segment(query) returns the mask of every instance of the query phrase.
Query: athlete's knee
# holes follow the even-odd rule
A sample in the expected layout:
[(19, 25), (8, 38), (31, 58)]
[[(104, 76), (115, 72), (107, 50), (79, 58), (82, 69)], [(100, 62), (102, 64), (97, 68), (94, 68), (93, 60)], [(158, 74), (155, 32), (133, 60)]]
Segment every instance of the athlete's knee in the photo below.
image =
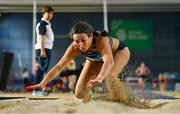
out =
[(83, 96), (82, 92), (76, 90), (75, 92), (75, 96), (79, 99), (83, 99), (84, 96)]
[(110, 77), (118, 77), (119, 75), (119, 73), (111, 72)]
[(82, 99), (82, 94), (80, 86), (77, 86), (80, 84), (77, 84), (75, 90), (75, 96), (80, 99)]

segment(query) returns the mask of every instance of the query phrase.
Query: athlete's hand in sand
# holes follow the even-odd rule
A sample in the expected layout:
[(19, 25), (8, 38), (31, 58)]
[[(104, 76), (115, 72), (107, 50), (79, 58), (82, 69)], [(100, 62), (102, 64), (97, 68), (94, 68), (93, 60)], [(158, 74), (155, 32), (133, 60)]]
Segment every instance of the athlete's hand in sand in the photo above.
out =
[(40, 89), (44, 90), (45, 89), (45, 85), (40, 83), (41, 84), (38, 84), (31, 86), (26, 87), (26, 90), (29, 90)]
[(98, 76), (96, 79), (92, 80), (91, 79), (88, 83), (88, 88), (91, 88), (100, 84), (100, 82), (101, 84), (104, 78), (102, 76)]

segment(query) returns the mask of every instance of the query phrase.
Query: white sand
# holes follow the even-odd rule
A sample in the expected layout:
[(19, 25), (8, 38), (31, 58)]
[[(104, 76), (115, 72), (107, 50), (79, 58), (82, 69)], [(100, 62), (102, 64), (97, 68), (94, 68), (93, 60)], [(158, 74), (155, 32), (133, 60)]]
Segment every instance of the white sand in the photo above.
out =
[[(44, 97), (40, 97), (43, 98), (49, 98), (49, 100), (43, 100), (45, 99), (37, 100), (28, 99), (33, 96), (27, 95), (23, 95), (27, 98), (16, 99), (2, 100), (0, 100), (0, 114), (8, 114), (15, 113), (22, 114), (20, 113), (27, 114), (35, 114), (39, 113), (46, 114), (76, 114), (81, 113), (86, 114), (84, 113), (98, 114), (102, 114), (100, 113), (107, 114), (158, 114), (180, 114), (180, 99), (172, 100), (161, 100), (163, 99), (156, 100), (152, 100), (151, 102), (152, 106), (158, 104), (167, 102), (168, 103), (160, 107), (155, 109), (139, 109), (134, 107), (130, 107), (123, 104), (117, 103), (113, 103), (105, 101), (95, 100), (91, 100), (91, 101), (87, 103), (83, 103), (82, 101), (75, 98), (74, 95), (66, 94), (57, 94), (59, 95)], [(9, 96), (7, 95), (0, 95), (2, 97), (10, 97), (15, 96), (22, 97), (22, 95), (17, 94), (19, 95), (10, 94)], [(60, 98), (58, 99), (52, 99), (54, 98)], [(35, 98), (37, 97), (32, 97)]]

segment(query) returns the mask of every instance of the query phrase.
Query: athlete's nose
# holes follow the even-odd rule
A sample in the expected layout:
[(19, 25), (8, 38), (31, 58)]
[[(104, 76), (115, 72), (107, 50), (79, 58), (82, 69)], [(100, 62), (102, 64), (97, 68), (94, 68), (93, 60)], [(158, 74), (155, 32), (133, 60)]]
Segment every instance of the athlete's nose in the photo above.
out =
[(79, 45), (82, 49), (84, 46), (85, 45), (81, 42), (80, 41)]

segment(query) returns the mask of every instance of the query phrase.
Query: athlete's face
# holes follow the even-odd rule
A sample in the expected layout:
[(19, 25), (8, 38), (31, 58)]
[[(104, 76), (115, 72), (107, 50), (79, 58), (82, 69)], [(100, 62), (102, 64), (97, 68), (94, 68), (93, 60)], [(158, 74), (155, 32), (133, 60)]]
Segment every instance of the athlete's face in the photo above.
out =
[(73, 34), (73, 37), (75, 45), (77, 45), (77, 46), (82, 52), (86, 52), (90, 47), (92, 43), (92, 35), (88, 36), (86, 35), (88, 34), (83, 33), (79, 33), (77, 34)]

